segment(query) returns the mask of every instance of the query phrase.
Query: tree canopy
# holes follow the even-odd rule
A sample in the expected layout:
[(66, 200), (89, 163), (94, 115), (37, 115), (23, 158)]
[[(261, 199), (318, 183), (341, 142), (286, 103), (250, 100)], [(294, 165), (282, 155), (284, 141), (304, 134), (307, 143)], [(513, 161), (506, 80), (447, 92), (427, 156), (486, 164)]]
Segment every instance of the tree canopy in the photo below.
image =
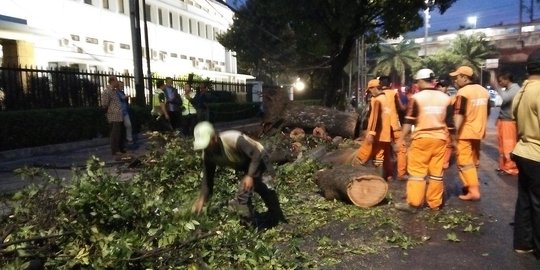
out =
[[(338, 0), (334, 1), (316, 0), (300, 0), (294, 1), (276, 0), (272, 1), (258, 0), (250, 0), (237, 10), (231, 30), (218, 38), (226, 48), (236, 51), (241, 70), (267, 82), (276, 83), (277, 74), (287, 73), (293, 76), (301, 76), (325, 73), (329, 76), (324, 87), (324, 105), (329, 106), (335, 105), (340, 98), (337, 90), (342, 88), (343, 68), (349, 60), (357, 39), (362, 36), (366, 37), (367, 42), (375, 42), (382, 38), (394, 38), (405, 32), (419, 28), (423, 21), (420, 11), (428, 6), (424, 0), (399, 1), (383, 0)], [(442, 13), (457, 0), (436, 0), (429, 3), (430, 8), (436, 8)]]

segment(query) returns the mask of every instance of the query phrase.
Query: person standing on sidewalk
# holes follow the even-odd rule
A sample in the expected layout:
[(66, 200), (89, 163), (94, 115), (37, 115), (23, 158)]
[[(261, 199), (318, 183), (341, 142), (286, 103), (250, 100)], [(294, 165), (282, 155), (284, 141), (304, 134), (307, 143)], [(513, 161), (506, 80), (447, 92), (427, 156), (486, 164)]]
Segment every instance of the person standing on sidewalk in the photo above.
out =
[(540, 49), (537, 49), (529, 55), (527, 62), (527, 71), (529, 76), (513, 100), (512, 109), (513, 116), (517, 123), (518, 135), (519, 140), (512, 153), (512, 158), (516, 163), (519, 170), (518, 175), (518, 192), (515, 210), (514, 221), (514, 238), (513, 245), (516, 252), (521, 253), (528, 253), (535, 252), (538, 260), (540, 257)]
[(265, 225), (272, 226), (276, 225), (280, 222), (286, 222), (279, 202), (277, 193), (270, 185), (271, 180), (275, 175), (273, 167), (269, 160), (263, 145), (244, 134), (239, 131), (233, 130), (225, 131), (217, 133), (211, 123), (204, 121), (197, 124), (194, 129), (194, 150), (203, 150), (203, 166), (201, 190), (198, 198), (193, 205), (192, 212), (199, 214), (201, 213), (204, 205), (209, 199), (213, 192), (214, 176), (217, 166), (226, 166), (245, 173), (240, 182), (237, 193), (235, 198), (229, 202), (229, 206), (235, 209), (242, 219), (243, 222), (251, 223), (253, 217), (252, 212), (251, 198), (254, 191), (260, 195), (268, 210), (268, 219)]
[(456, 132), (457, 143), (456, 154), (459, 173), (460, 178), (464, 186), (464, 193), (458, 197), (463, 200), (471, 201), (480, 200), (480, 191), (479, 182), (476, 165), (479, 159), (480, 151), (480, 141), (485, 137), (488, 113), (489, 113), (489, 95), (487, 89), (478, 84), (472, 82), (474, 73), (472, 68), (467, 66), (460, 66), (457, 70), (449, 74), (454, 82), (458, 90), (454, 107), (454, 121)]
[(387, 106), (387, 99), (383, 92), (379, 89), (380, 85), (380, 81), (377, 79), (373, 79), (368, 82), (367, 89), (371, 95), (370, 106), (370, 113), (366, 130), (365, 138), (352, 161), (353, 166), (365, 165), (369, 160), (374, 159), (373, 164), (379, 171), (380, 176), (386, 179), (392, 172), (385, 171), (384, 163), (386, 158), (389, 158), (391, 137), (390, 110)]
[(183, 106), (182, 113), (182, 130), (186, 136), (192, 136), (194, 128), (197, 122), (197, 110), (193, 104), (193, 100), (195, 93), (193, 92), (189, 83), (185, 83), (183, 87), (184, 93), (183, 91), (182, 100)]
[(129, 104), (128, 102), (129, 96), (126, 96), (124, 90), (124, 83), (120, 81), (118, 83), (118, 89), (117, 94), (118, 96), (121, 101), (121, 106), (123, 117), (123, 123), (125, 128), (126, 138), (128, 144), (131, 145), (135, 142), (133, 142), (132, 126), (131, 119), (129, 113)]
[[(390, 114), (390, 119), (392, 140), (395, 146), (396, 158), (396, 179), (401, 180), (407, 180), (407, 146), (399, 144), (399, 142), (404, 143), (400, 139), (402, 135), (402, 128), (399, 119), (399, 113), (405, 110), (406, 108), (401, 102), (401, 101), (396, 90), (391, 88), (390, 76), (381, 76), (379, 79), (382, 91), (385, 94)], [(391, 175), (387, 176), (388, 180), (392, 178), (394, 170), (392, 159), (393, 154), (388, 153), (385, 164), (386, 171), (392, 171)]]
[(513, 77), (511, 73), (502, 73), (496, 76), (494, 71), (490, 69), (490, 79), (491, 85), (495, 88), (502, 99), (502, 103), (500, 106), (500, 110), (497, 122), (497, 127), (499, 158), (499, 166), (497, 169), (499, 175), (518, 175), (518, 170), (514, 161), (511, 160), (510, 155), (516, 144), (517, 140), (517, 130), (516, 123), (512, 116), (512, 102), (514, 97), (521, 88), (518, 84), (513, 82)]
[(450, 103), (450, 97), (436, 88), (436, 83), (433, 71), (429, 69), (421, 69), (416, 73), (414, 78), (419, 87), (420, 91), (412, 96), (406, 113), (402, 136), (399, 143), (404, 144), (404, 138), (411, 132), (411, 126), (415, 124), (415, 129), (412, 135), (412, 139), (408, 154), (409, 156), (407, 167), (409, 175), (406, 189), (407, 203), (395, 203), (395, 209), (412, 212), (423, 206), (424, 202), (432, 209), (438, 210), (442, 207), (444, 187), (443, 178), (443, 166), (448, 137), (448, 119), (447, 114)]
[(101, 105), (104, 110), (106, 110), (106, 115), (107, 119), (110, 124), (110, 144), (112, 153), (115, 159), (120, 159), (123, 153), (125, 153), (124, 144), (124, 134), (123, 136), (124, 129), (122, 109), (121, 101), (117, 94), (119, 83), (116, 76), (109, 76), (108, 80), (108, 84), (102, 94), (101, 99)]
[(160, 101), (165, 103), (166, 107), (167, 114), (166, 116), (175, 132), (180, 129), (181, 121), (181, 111), (182, 101), (177, 89), (173, 87), (173, 80), (170, 76), (165, 79), (165, 88), (163, 91), (163, 95), (164, 96), (160, 97)]

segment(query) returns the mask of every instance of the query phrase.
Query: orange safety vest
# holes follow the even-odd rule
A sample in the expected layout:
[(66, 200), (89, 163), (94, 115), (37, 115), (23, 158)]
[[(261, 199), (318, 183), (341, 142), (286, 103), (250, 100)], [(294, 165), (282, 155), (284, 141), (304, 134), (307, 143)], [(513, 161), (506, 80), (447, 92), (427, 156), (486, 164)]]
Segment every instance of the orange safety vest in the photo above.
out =
[(415, 130), (412, 136), (413, 139), (422, 138), (432, 138), (436, 139), (447, 140), (449, 134), (446, 122), (446, 115), (452, 99), (449, 96), (438, 90), (430, 89), (425, 89), (413, 95), (405, 117), (406, 121), (415, 124)]
[(401, 124), (399, 120), (399, 117), (396, 106), (397, 98), (397, 94), (395, 90), (393, 89), (384, 89), (383, 92), (385, 94), (388, 106), (390, 110), (390, 122), (392, 130), (392, 131), (396, 131), (401, 130)]
[(487, 90), (479, 84), (469, 84), (459, 89), (454, 106), (454, 113), (464, 115), (463, 125), (460, 130), (460, 133), (456, 135), (458, 139), (481, 139), (485, 137), (488, 113), (489, 94)]
[(367, 127), (367, 133), (375, 136), (375, 140), (383, 142), (391, 142), (390, 108), (388, 108), (386, 96), (382, 93), (372, 97), (370, 104), (371, 109)]

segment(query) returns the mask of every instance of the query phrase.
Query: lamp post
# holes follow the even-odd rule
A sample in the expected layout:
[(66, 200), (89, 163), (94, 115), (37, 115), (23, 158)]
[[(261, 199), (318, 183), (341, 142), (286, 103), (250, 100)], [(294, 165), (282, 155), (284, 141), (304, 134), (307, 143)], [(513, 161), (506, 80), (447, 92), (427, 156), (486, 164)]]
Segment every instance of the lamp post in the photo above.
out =
[(426, 8), (424, 11), (424, 56), (427, 57), (427, 44), (428, 34), (428, 30), (430, 26), (429, 22), (430, 16), (430, 8), (432, 4), (432, 1), (430, 0), (425, 0)]

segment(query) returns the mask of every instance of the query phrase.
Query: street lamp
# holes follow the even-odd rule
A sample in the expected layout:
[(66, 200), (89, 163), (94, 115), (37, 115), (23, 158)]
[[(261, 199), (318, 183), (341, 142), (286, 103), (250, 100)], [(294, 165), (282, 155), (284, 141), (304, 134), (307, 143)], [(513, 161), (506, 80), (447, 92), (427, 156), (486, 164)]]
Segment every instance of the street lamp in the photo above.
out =
[(305, 83), (299, 79), (298, 77), (294, 83), (290, 85), (289, 92), (289, 100), (294, 100), (294, 92), (295, 90), (300, 92), (304, 90), (305, 88)]
[(428, 30), (430, 26), (429, 21), (430, 17), (431, 17), (429, 13), (430, 13), (430, 8), (432, 4), (432, 1), (430, 0), (425, 0), (426, 8), (424, 11), (424, 56), (427, 57), (427, 44), (428, 34)]
[(466, 18), (468, 19), (467, 20), (468, 24), (472, 25), (472, 28), (475, 29), (477, 24), (477, 18), (478, 20), (477, 16), (470, 16)]

